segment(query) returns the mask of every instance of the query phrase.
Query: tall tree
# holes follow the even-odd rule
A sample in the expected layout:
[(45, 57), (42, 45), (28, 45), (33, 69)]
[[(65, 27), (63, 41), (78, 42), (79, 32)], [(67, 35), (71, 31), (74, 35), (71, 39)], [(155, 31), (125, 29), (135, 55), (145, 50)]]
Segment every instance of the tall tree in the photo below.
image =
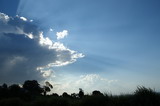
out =
[(44, 90), (43, 93), (45, 96), (47, 92), (50, 92), (53, 87), (47, 80), (45, 83), (44, 89), (43, 87)]
[(23, 87), (25, 89), (30, 93), (36, 95), (41, 94), (43, 92), (43, 88), (41, 88), (39, 83), (35, 80), (28, 80), (24, 82)]
[(84, 96), (84, 90), (83, 92), (82, 88), (79, 88), (79, 94), (78, 94), (80, 99), (81, 98)]

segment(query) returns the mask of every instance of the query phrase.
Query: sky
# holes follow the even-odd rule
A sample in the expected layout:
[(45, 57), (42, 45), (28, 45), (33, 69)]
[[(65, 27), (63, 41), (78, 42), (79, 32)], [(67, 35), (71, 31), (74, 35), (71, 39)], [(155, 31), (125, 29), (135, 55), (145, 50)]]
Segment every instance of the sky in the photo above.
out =
[(54, 86), (52, 92), (62, 94), (63, 92), (74, 93), (78, 92), (79, 87), (83, 89), (85, 93), (89, 93), (95, 90), (99, 90), (102, 92), (108, 92), (113, 94), (117, 94), (134, 92), (137, 86), (141, 85), (152, 88), (159, 92), (160, 88), (159, 82), (160, 78), (160, 18), (160, 0), (81, 0), (0, 0), (0, 69), (0, 83), (22, 83), (26, 80), (30, 80), (34, 79), (42, 83), (47, 80)]

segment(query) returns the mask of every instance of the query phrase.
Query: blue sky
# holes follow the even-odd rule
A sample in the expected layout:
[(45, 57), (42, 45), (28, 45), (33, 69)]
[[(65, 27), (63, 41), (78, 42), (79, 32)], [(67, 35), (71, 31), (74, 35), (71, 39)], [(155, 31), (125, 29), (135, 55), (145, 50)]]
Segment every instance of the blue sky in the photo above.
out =
[[(13, 1), (9, 0), (0, 0), (0, 12), (1, 12), (13, 17), (16, 15), (22, 16), (33, 21), (37, 25), (40, 30), (43, 30), (45, 37), (49, 37), (53, 41), (58, 42), (62, 42), (66, 47), (84, 54), (84, 57), (71, 64), (65, 66), (57, 67), (52, 68), (54, 73), (53, 77), (49, 79), (55, 86), (55, 92), (60, 93), (64, 91), (71, 92), (77, 92), (79, 86), (87, 92), (92, 92), (89, 90), (99, 89), (102, 91), (111, 91), (112, 93), (131, 92), (139, 85), (143, 85), (149, 87), (154, 88), (158, 91), (160, 91), (160, 87), (158, 82), (160, 79), (159, 77), (160, 73), (160, 19), (160, 1), (158, 0), (93, 0), (33, 0), (17, 0)], [(66, 38), (58, 40), (56, 38), (56, 32), (61, 32), (64, 30), (68, 30), (68, 35)], [(54, 31), (48, 31), (51, 27)], [(74, 89), (71, 85), (75, 86)]]

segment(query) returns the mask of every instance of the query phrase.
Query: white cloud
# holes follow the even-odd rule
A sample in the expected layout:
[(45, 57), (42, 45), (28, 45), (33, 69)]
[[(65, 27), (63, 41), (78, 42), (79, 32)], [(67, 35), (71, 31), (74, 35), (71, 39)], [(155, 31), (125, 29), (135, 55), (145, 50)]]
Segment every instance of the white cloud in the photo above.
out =
[(76, 81), (76, 85), (83, 85), (83, 87), (87, 89), (91, 88), (93, 90), (97, 89), (104, 90), (102, 89), (106, 87), (102, 87), (105, 86), (103, 85), (108, 86), (112, 83), (117, 82), (117, 80), (111, 80), (104, 78), (97, 74), (87, 74), (89, 75), (84, 75), (80, 76), (80, 80)]
[(48, 30), (52, 32), (54, 30), (51, 28)]
[(52, 79), (50, 82), (54, 85), (54, 92), (59, 92), (57, 93), (62, 94), (64, 92), (72, 93), (74, 92), (78, 92), (78, 89), (81, 88), (83, 89), (85, 93), (90, 93), (95, 90), (100, 90), (101, 92), (105, 92), (106, 90), (110, 91), (114, 90), (112, 89), (117, 86), (117, 84), (118, 80), (111, 80), (104, 78), (101, 76), (97, 74), (89, 74), (85, 75), (82, 75), (78, 77), (72, 76), (60, 76), (63, 77), (63, 80), (55, 81), (53, 83)]
[(68, 31), (66, 30), (61, 31), (63, 32), (57, 32), (56, 35), (58, 40), (61, 39), (62, 39), (68, 35)]
[(9, 16), (3, 13), (0, 13), (0, 21), (7, 22), (9, 21)]
[(25, 34), (31, 39), (35, 38), (34, 37), (32, 33), (28, 33), (30, 34)]
[[(49, 37), (44, 37), (43, 32), (44, 31), (39, 30), (38, 26), (32, 22), (28, 21), (25, 17), (20, 17), (18, 16), (14, 17), (10, 17), (2, 13), (0, 13), (0, 61), (0, 82), (11, 82), (8, 80), (12, 79), (13, 82), (23, 82), (24, 80), (31, 79), (43, 80), (43, 79), (48, 77), (52, 75), (52, 68), (59, 66), (62, 66), (70, 64), (74, 62), (79, 58), (85, 57), (84, 56), (84, 55), (68, 48), (65, 46), (60, 42), (56, 42), (52, 41)], [(62, 35), (66, 37), (66, 34)]]
[(43, 32), (41, 32), (39, 38), (40, 36), (39, 43), (43, 46), (48, 46), (48, 48), (52, 48), (51, 47), (53, 43), (47, 36), (46, 39), (43, 35)]
[(40, 70), (40, 72), (41, 72), (43, 77), (47, 78), (53, 75), (51, 74), (53, 73), (52, 70)]
[(24, 21), (26, 21), (28, 20), (24, 17), (18, 17)]

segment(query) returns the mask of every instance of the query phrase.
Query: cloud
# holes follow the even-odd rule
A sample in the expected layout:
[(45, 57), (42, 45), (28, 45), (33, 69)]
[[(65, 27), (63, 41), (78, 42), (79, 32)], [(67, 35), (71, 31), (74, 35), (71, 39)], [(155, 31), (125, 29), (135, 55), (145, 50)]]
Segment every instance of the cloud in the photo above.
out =
[(109, 80), (105, 78), (103, 78), (99, 75), (95, 74), (87, 74), (89, 75), (84, 75), (80, 76), (81, 79), (76, 82), (77, 85), (82, 84), (85, 86), (90, 86), (94, 84), (99, 82), (103, 82), (107, 84), (109, 84), (113, 82), (116, 82), (118, 80)]
[(50, 81), (54, 86), (54, 91), (59, 93), (60, 94), (64, 92), (72, 93), (74, 92), (78, 92), (78, 89), (81, 88), (86, 92), (84, 93), (89, 93), (95, 90), (99, 90), (103, 92), (107, 90), (108, 90), (112, 91), (115, 86), (116, 88), (118, 80), (112, 80), (104, 78), (101, 76), (97, 74), (85, 74), (87, 75), (82, 75), (78, 77), (74, 78), (76, 77), (70, 76), (72, 77), (66, 76), (68, 77), (62, 76), (60, 76), (64, 78), (63, 80), (57, 81), (52, 82), (52, 80)]
[(33, 79), (39, 80), (43, 80), (48, 77), (52, 75), (52, 69), (53, 67), (62, 66), (70, 64), (74, 62), (79, 58), (85, 57), (84, 56), (84, 55), (68, 48), (63, 45), (63, 43), (59, 42), (55, 42), (50, 39), (51, 38), (45, 37), (44, 37), (43, 33), (35, 23), (29, 20), (28, 20), (24, 17), (14, 16), (16, 17), (10, 17), (3, 13), (0, 13), (0, 66), (0, 83), (5, 82), (9, 83), (8, 82), (12, 83), (17, 82), (24, 82), (24, 80)]
[(63, 32), (57, 32), (56, 35), (58, 40), (61, 39), (62, 39), (68, 35), (68, 31), (66, 30), (61, 31)]
[[(96, 74), (87, 74), (78, 76), (68, 75), (64, 74), (66, 75), (57, 75), (53, 78), (51, 78), (49, 82), (54, 86), (54, 88), (53, 92), (55, 92), (59, 94), (62, 94), (63, 92), (72, 93), (77, 93), (79, 92), (79, 88), (81, 88), (83, 89), (85, 93), (90, 94), (92, 91), (97, 90), (101, 91), (103, 93), (116, 94), (123, 94), (127, 93), (132, 92), (137, 88), (132, 83), (124, 82), (119, 79), (113, 78), (115, 79), (109, 79), (105, 77), (102, 76), (104, 75)], [(61, 79), (62, 78), (64, 79)]]
[(24, 17), (18, 17), (24, 21), (26, 21), (28, 20)]
[(51, 28), (48, 30), (52, 32), (54, 30)]

